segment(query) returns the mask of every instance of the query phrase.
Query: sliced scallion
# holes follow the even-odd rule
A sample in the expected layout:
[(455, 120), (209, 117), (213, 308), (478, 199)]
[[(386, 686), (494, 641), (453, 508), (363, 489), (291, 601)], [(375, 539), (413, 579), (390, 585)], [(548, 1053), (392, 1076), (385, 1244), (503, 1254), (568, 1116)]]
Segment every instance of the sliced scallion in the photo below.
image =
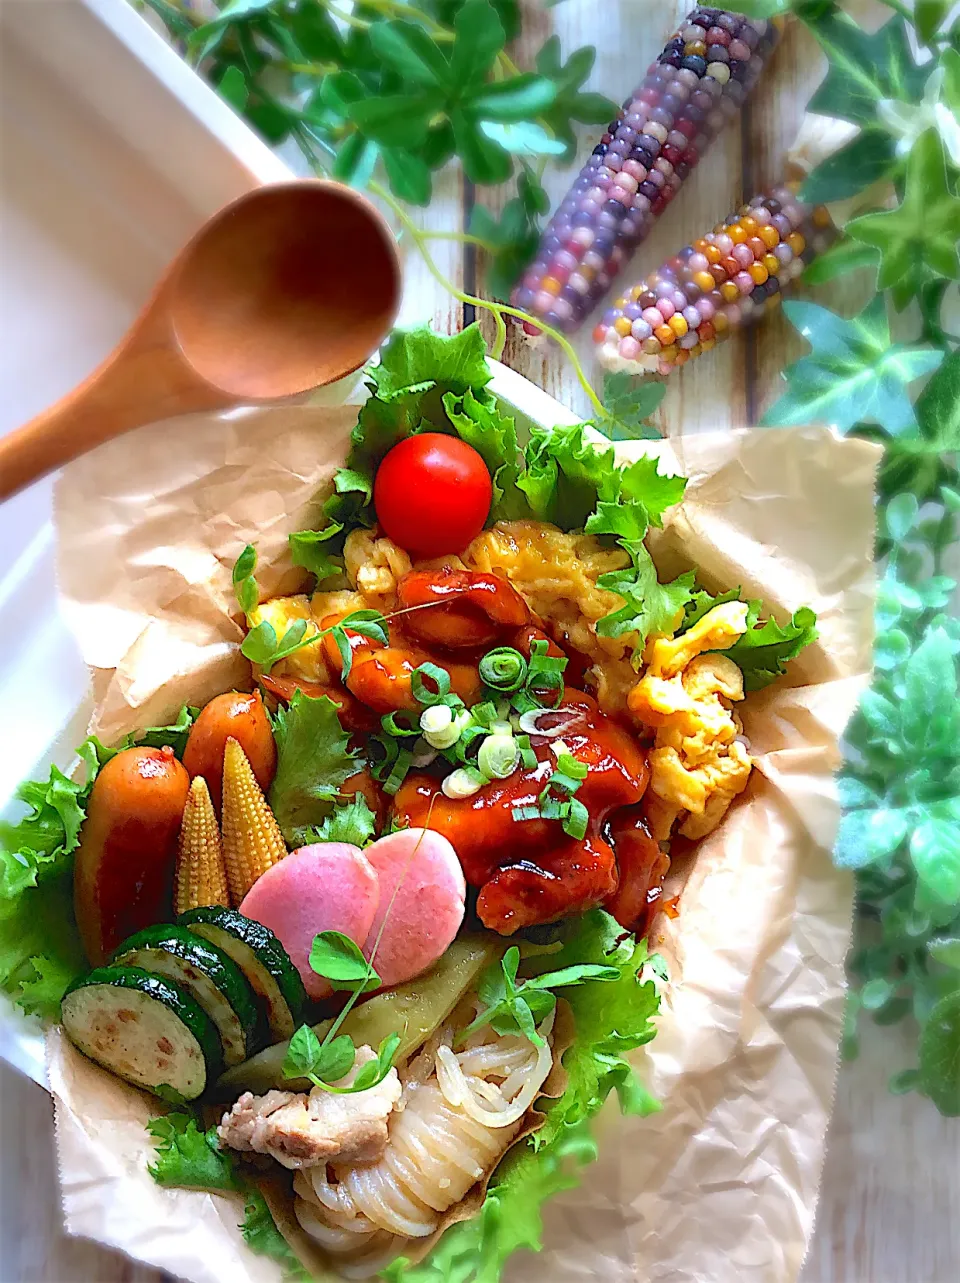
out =
[(520, 749), (512, 735), (493, 734), (486, 737), (480, 747), (477, 762), (478, 769), (489, 778), (505, 779), (515, 772), (520, 759)]

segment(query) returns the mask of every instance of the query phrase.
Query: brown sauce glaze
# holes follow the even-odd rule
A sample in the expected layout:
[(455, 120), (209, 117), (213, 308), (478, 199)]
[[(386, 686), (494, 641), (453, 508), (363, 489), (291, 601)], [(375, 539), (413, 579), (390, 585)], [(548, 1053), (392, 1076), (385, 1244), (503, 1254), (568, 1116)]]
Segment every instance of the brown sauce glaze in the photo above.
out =
[(582, 841), (566, 836), (557, 820), (514, 820), (515, 808), (536, 803), (557, 763), (549, 742), (535, 736), (530, 739), (538, 760), (536, 767), (520, 769), (506, 780), (492, 781), (467, 799), (448, 799), (440, 790), (438, 778), (426, 772), (409, 774), (394, 799), (394, 817), (404, 824), (429, 827), (446, 835), (457, 851), (468, 883), (482, 889), (478, 909), (482, 923), (506, 935), (524, 926), (550, 921), (604, 901), (617, 890), (615, 853), (602, 834), (602, 825), (612, 811), (636, 805), (642, 798), (649, 776), (646, 755), (630, 734), (601, 713), (591, 696), (568, 690), (560, 708), (580, 712), (582, 720), (564, 733), (563, 741), (571, 755), (588, 766), (588, 773), (576, 795), (590, 813), (590, 828)]

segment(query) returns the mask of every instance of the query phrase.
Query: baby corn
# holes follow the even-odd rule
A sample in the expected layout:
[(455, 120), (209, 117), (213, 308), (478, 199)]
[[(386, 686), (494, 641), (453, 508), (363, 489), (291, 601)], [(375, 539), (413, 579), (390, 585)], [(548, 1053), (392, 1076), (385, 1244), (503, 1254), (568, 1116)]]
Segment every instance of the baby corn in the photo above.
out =
[(192, 782), (185, 805), (180, 835), (175, 880), (175, 910), (178, 915), (194, 908), (211, 905), (230, 906), (221, 835), (206, 781), (203, 776), (197, 776)]
[(287, 849), (277, 822), (256, 780), (249, 761), (237, 740), (229, 738), (224, 755), (222, 825), (225, 864), (230, 893), (234, 904), (238, 906), (258, 878), (287, 854)]

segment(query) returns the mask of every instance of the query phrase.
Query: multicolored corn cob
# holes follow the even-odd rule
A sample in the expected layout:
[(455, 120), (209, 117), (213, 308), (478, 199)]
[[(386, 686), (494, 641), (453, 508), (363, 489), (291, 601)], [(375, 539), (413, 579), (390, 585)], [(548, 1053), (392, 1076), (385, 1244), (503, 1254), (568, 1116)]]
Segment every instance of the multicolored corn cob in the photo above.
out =
[(229, 896), (220, 830), (206, 781), (203, 776), (196, 776), (192, 782), (184, 809), (176, 867), (174, 901), (177, 916), (196, 907), (212, 905), (230, 906)]
[(600, 361), (606, 368), (640, 374), (651, 373), (665, 374), (713, 347), (741, 327), (779, 304), (783, 287), (801, 273), (808, 262), (830, 244), (836, 234), (826, 208), (802, 205), (791, 188), (783, 186), (755, 199), (617, 299), (593, 331)]
[(239, 906), (249, 890), (261, 875), (287, 855), (287, 848), (276, 820), (257, 782), (248, 759), (237, 739), (228, 738), (224, 756), (222, 822), (224, 857), (230, 893), (234, 905)]
[[(511, 303), (561, 331), (574, 331), (607, 290), (615, 276), (677, 192), (723, 124), (732, 119), (755, 84), (780, 34), (777, 24), (702, 5), (693, 10), (611, 124), (548, 225), (535, 260), (511, 296)], [(527, 333), (538, 333), (536, 327), (523, 323)]]

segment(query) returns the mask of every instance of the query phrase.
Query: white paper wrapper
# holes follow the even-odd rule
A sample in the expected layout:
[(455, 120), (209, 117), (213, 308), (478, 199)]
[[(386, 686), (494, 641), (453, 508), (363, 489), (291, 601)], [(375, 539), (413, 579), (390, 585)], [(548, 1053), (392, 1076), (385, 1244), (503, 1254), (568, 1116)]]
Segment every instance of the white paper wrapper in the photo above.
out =
[[(796, 1278), (812, 1226), (835, 1075), (852, 904), (851, 883), (828, 858), (838, 814), (832, 782), (839, 736), (869, 671), (872, 634), (873, 477), (879, 450), (814, 428), (695, 437), (652, 446), (690, 479), (686, 500), (654, 542), (661, 575), (697, 564), (707, 585), (741, 586), (781, 614), (808, 603), (819, 613), (821, 638), (794, 667), (790, 681), (748, 698), (742, 714), (759, 766), (745, 795), (691, 863), (672, 875), (680, 916), (660, 919), (653, 933), (673, 975), (659, 1035), (639, 1064), (665, 1109), (654, 1118), (620, 1120), (614, 1104), (600, 1122), (601, 1157), (578, 1191), (559, 1198), (547, 1210), (544, 1254), (513, 1261), (507, 1279), (739, 1283), (785, 1283)], [(355, 409), (290, 408), (179, 420), (141, 430), (70, 465), (57, 492), (62, 584), (68, 616), (95, 676), (95, 727), (106, 738), (170, 717), (186, 701), (200, 703), (224, 689), (249, 682), (230, 585), (230, 566), (246, 542), (257, 542), (265, 591), (291, 591), (298, 579), (286, 558), (285, 534), (316, 518), (314, 496), (342, 461)], [(278, 1272), (245, 1251), (235, 1228), (240, 1208), (228, 1199), (159, 1189), (144, 1171), (152, 1148), (141, 1128), (156, 1104), (95, 1068), (54, 1032), (48, 1046), (66, 1227), (196, 1283), (260, 1283)]]

